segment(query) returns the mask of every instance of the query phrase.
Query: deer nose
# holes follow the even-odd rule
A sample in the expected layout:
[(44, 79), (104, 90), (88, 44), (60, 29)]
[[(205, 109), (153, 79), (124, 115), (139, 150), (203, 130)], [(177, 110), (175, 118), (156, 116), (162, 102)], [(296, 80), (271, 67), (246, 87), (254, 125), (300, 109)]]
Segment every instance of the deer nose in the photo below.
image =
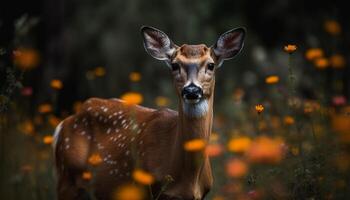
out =
[(203, 96), (203, 92), (201, 88), (197, 86), (193, 83), (191, 83), (191, 84), (183, 88), (182, 92), (182, 96), (185, 100), (194, 101), (198, 102), (202, 97)]

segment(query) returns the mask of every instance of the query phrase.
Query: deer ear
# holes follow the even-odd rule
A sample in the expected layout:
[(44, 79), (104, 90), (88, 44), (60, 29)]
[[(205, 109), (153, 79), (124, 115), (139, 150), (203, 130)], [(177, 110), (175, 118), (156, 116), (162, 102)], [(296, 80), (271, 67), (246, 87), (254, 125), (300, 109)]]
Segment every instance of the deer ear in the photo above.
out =
[(239, 53), (243, 46), (244, 42), (245, 32), (246, 32), (244, 28), (237, 28), (226, 32), (220, 36), (216, 43), (212, 46), (213, 53), (214, 53), (220, 63), (222, 63), (222, 61), (227, 60), (232, 58)]
[(165, 33), (155, 28), (146, 26), (142, 26), (144, 27), (141, 27), (141, 32), (143, 39), (144, 46), (147, 52), (153, 57), (159, 60), (169, 60), (172, 55), (177, 47), (169, 38)]

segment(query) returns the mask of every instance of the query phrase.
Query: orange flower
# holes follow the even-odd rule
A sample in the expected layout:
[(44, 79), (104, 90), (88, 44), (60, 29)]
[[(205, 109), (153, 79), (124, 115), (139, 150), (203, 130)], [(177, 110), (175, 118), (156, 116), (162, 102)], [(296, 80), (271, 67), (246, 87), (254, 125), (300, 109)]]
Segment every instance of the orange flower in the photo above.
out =
[(100, 165), (102, 163), (102, 159), (100, 155), (101, 154), (95, 153), (91, 155), (88, 159), (89, 164), (90, 164), (94, 166)]
[(123, 94), (121, 97), (121, 99), (125, 101), (127, 105), (128, 104), (131, 105), (138, 104), (142, 103), (143, 99), (143, 97), (140, 93), (134, 92), (130, 92)]
[(205, 154), (210, 157), (215, 157), (221, 155), (223, 151), (223, 147), (219, 144), (211, 144), (207, 145), (205, 150)]
[(141, 79), (141, 74), (137, 72), (133, 72), (129, 74), (129, 77), (130, 81), (135, 82), (139, 82)]
[(293, 117), (291, 116), (285, 116), (284, 119), (284, 123), (287, 125), (291, 125), (295, 123), (295, 121)]
[(20, 123), (19, 130), (22, 132), (26, 135), (33, 135), (35, 131), (35, 129), (32, 121), (31, 120), (28, 120), (24, 121), (21, 125)]
[(332, 117), (331, 121), (332, 129), (337, 133), (338, 133), (343, 141), (341, 142), (350, 142), (350, 115), (348, 114), (333, 114)]
[(52, 127), (56, 127), (59, 123), (61, 120), (57, 117), (53, 115), (50, 115), (48, 119), (49, 123)]
[(331, 56), (330, 59), (330, 65), (334, 68), (344, 68), (346, 63), (346, 61), (344, 57), (345, 56), (343, 56), (339, 54), (335, 54)]
[(240, 178), (246, 175), (248, 171), (248, 165), (243, 161), (239, 159), (230, 159), (226, 165), (226, 171), (228, 176), (235, 178)]
[(133, 173), (133, 176), (134, 180), (142, 184), (146, 185), (150, 185), (154, 182), (154, 178), (150, 173), (143, 171), (145, 170), (139, 169), (135, 169)]
[(22, 168), (20, 168), (23, 173), (28, 173), (32, 172), (34, 168), (33, 167), (33, 166), (29, 164), (25, 164), (20, 167)]
[(44, 136), (43, 141), (44, 144), (52, 144), (53, 140), (53, 137), (50, 135), (46, 135), (48, 136)]
[(323, 57), (324, 53), (322, 49), (320, 48), (310, 48), (312, 49), (308, 49), (305, 54), (305, 57), (309, 60), (311, 61), (319, 58)]
[(249, 161), (255, 163), (266, 163), (275, 164), (281, 161), (283, 156), (283, 148), (282, 150), (283, 145), (283, 141), (280, 139), (275, 139), (269, 138), (265, 136), (260, 136), (252, 143), (246, 155)]
[(328, 67), (329, 66), (329, 62), (327, 58), (319, 58), (315, 60), (314, 63), (316, 68), (320, 69), (324, 69)]
[(194, 139), (190, 140), (186, 142), (185, 141), (184, 148), (187, 151), (193, 152), (196, 151), (200, 151), (204, 149), (206, 145), (206, 142), (202, 139)]
[(63, 87), (63, 85), (61, 81), (57, 79), (53, 79), (50, 84), (53, 89), (58, 90), (62, 89)]
[(249, 137), (243, 136), (242, 137), (234, 138), (229, 141), (228, 146), (228, 150), (235, 153), (243, 153), (247, 151), (250, 147), (251, 143), (251, 139)]
[(46, 113), (52, 112), (52, 108), (53, 109), (51, 105), (47, 103), (39, 105), (38, 110), (38, 112), (43, 114)]
[(285, 51), (290, 54), (296, 51), (297, 50), (297, 46), (295, 45), (289, 44), (285, 46), (284, 47), (284, 51)]
[(82, 174), (82, 179), (88, 181), (92, 179), (92, 173), (88, 171), (84, 171)]
[(75, 103), (74, 101), (73, 107), (74, 113), (76, 113), (80, 112), (80, 111), (82, 107), (82, 102), (80, 101), (76, 101)]
[(155, 102), (157, 106), (161, 107), (165, 107), (169, 105), (170, 101), (167, 97), (162, 96), (158, 96), (157, 98), (156, 96)]
[(255, 106), (255, 110), (256, 110), (258, 114), (262, 113), (264, 109), (264, 106), (262, 104), (258, 104)]
[(145, 197), (145, 193), (143, 189), (142, 188), (135, 185), (134, 185), (128, 184), (130, 185), (124, 185), (120, 187), (115, 191), (113, 200), (143, 200)]
[(245, 95), (245, 91), (241, 88), (236, 88), (238, 89), (235, 89), (232, 96), (234, 101), (236, 102), (240, 102), (244, 96)]
[(267, 78), (266, 76), (265, 82), (268, 84), (274, 84), (279, 82), (279, 77), (277, 76), (268, 76)]
[(341, 32), (341, 27), (339, 23), (337, 21), (333, 20), (327, 20), (326, 22), (325, 20), (324, 27), (325, 31), (332, 35), (339, 35)]
[(94, 71), (94, 75), (98, 77), (100, 77), (104, 76), (106, 72), (104, 67), (98, 66), (100, 67), (96, 67)]
[(23, 70), (29, 70), (35, 68), (39, 63), (40, 57), (38, 51), (34, 49), (30, 48), (21, 48), (17, 50), (16, 49), (13, 53), (14, 59), (14, 64)]

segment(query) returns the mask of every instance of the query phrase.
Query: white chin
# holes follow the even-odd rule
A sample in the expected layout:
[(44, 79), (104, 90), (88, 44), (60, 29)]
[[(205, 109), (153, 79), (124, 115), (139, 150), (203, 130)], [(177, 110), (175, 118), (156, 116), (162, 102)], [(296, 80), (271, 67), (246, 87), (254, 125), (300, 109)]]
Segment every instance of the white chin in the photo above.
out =
[(185, 103), (191, 104), (195, 104), (201, 101), (201, 99), (184, 99)]
[(206, 99), (198, 99), (194, 100), (190, 100), (192, 101), (185, 100), (183, 106), (183, 110), (185, 115), (192, 118), (198, 118), (202, 117), (207, 114), (208, 108), (208, 103)]

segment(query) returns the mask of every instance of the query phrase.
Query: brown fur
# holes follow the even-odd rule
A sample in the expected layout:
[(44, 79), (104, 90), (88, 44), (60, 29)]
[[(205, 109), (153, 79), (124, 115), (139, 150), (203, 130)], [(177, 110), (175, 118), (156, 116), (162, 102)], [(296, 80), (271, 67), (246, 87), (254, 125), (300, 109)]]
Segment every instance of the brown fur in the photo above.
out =
[[(59, 179), (58, 186), (58, 196), (60, 200), (82, 199), (89, 183), (81, 178), (83, 171), (92, 169), (86, 161), (91, 153), (99, 153), (103, 159), (109, 159), (94, 168), (94, 189), (97, 199), (110, 199), (117, 187), (128, 182), (132, 182), (131, 174), (135, 167), (139, 167), (153, 174), (157, 180), (153, 192), (157, 195), (165, 176), (170, 174), (176, 181), (168, 187), (167, 191), (163, 194), (161, 199), (167, 199), (167, 196), (180, 197), (184, 199), (201, 199), (209, 189), (212, 183), (209, 160), (196, 153), (189, 153), (182, 150), (185, 139), (192, 136), (188, 131), (194, 131), (180, 126), (179, 125), (178, 113), (168, 109), (155, 110), (137, 106), (130, 106), (117, 99), (106, 100), (94, 98), (85, 101), (81, 112), (64, 120), (56, 148), (56, 165)], [(125, 128), (125, 124), (129, 124), (131, 119), (135, 122)], [(137, 124), (139, 128), (133, 129), (132, 124)], [(110, 139), (117, 137), (122, 134), (116, 141)], [(122, 114), (113, 114), (123, 110)], [(114, 165), (108, 162), (117, 161)], [(118, 127), (119, 132), (115, 132)], [(136, 137), (132, 142), (132, 137)], [(117, 145), (125, 144), (121, 147)], [(118, 168), (118, 172), (113, 171)], [(122, 124), (123, 120), (127, 121)]]

